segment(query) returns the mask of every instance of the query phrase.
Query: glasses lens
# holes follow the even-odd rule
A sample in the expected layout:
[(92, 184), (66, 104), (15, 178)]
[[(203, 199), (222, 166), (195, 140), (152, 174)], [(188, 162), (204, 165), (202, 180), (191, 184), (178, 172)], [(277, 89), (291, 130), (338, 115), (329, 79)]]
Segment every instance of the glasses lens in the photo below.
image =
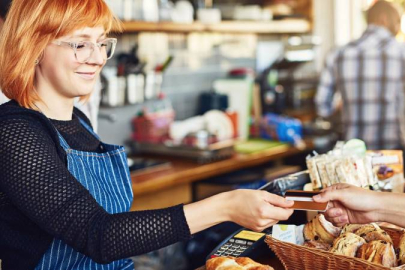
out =
[(82, 63), (84, 63), (90, 58), (93, 51), (93, 48), (91, 43), (87, 42), (79, 42), (78, 44), (77, 42), (76, 52), (76, 56), (78, 61)]
[[(82, 63), (84, 63), (88, 61), (92, 54), (95, 48), (92, 42), (81, 42), (77, 43), (76, 52), (76, 56), (78, 61)], [(115, 40), (107, 40), (100, 43), (99, 44), (99, 49), (103, 59), (107, 60), (111, 58), (113, 56), (115, 49), (116, 44)]]
[(113, 55), (115, 50), (115, 44), (116, 46), (115, 40), (107, 40), (101, 44), (101, 51), (106, 57), (106, 59), (110, 59)]

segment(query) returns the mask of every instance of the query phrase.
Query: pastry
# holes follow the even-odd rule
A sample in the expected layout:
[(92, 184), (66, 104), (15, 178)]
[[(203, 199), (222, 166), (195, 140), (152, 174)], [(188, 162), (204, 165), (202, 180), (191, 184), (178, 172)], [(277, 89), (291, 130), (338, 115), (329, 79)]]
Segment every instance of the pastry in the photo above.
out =
[(247, 257), (240, 257), (235, 259), (235, 261), (241, 266), (243, 266), (243, 269), (258, 270), (274, 270), (273, 268), (267, 265), (263, 265), (259, 263), (258, 263), (251, 259)]
[(362, 226), (355, 231), (355, 232), (357, 235), (370, 232), (370, 231), (374, 231), (375, 230), (382, 229), (375, 223), (369, 223), (371, 224), (366, 224), (360, 225)]
[(365, 244), (360, 247), (357, 253), (356, 257), (366, 260), (370, 262), (382, 265), (386, 267), (393, 267), (397, 266), (396, 255), (392, 244), (386, 241), (380, 240), (376, 240)]
[(330, 251), (333, 253), (348, 256), (353, 257), (356, 255), (357, 251), (362, 245), (366, 243), (364, 239), (357, 235), (349, 232), (344, 234), (340, 236), (334, 241), (332, 249)]
[(378, 169), (377, 174), (377, 176), (379, 180), (385, 180), (393, 176), (394, 174), (394, 173), (393, 169), (385, 165), (383, 165)]
[(230, 267), (234, 266), (239, 267), (239, 266), (233, 258), (227, 257), (216, 257), (209, 259), (206, 263), (206, 270), (212, 270), (227, 269), (223, 267)]
[(390, 243), (393, 244), (393, 242), (389, 234), (380, 228), (377, 224), (373, 223), (372, 224), (368, 224), (361, 227), (357, 230), (355, 232), (356, 235), (358, 235), (363, 238), (368, 242), (370, 242), (376, 240), (382, 240)]
[(365, 225), (359, 224), (346, 224), (342, 229), (341, 234), (343, 234), (349, 232), (354, 233), (360, 228)]
[(216, 257), (209, 259), (206, 263), (206, 270), (274, 270), (272, 267), (258, 263), (251, 259), (247, 257), (241, 257), (237, 258), (231, 257)]
[(319, 250), (329, 251), (331, 247), (331, 245), (327, 243), (318, 241), (311, 240), (309, 241), (305, 241), (303, 245), (304, 246), (312, 248), (321, 249)]
[(336, 227), (331, 223), (325, 219), (324, 215), (320, 214), (313, 219), (304, 226), (304, 237), (306, 241), (312, 240), (325, 242), (331, 244), (332, 244), (335, 238), (340, 235), (341, 229), (342, 228)]
[(403, 232), (401, 237), (399, 241), (398, 248), (398, 264), (401, 265), (405, 265), (405, 233)]

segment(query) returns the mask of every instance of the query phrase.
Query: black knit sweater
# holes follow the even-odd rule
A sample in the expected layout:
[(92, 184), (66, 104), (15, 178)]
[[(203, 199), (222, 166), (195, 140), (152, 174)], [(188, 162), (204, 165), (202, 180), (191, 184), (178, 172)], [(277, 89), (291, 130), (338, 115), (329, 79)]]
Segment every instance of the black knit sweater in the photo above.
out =
[(62, 121), (50, 120), (40, 113), (20, 107), (16, 102), (12, 101), (0, 106), (0, 251), (1, 269), (5, 270), (34, 269), (54, 238), (62, 239), (76, 250), (101, 263), (108, 263), (115, 260), (149, 252), (182, 240), (190, 239), (190, 231), (186, 221), (182, 205), (160, 210), (141, 211), (116, 214), (109, 214), (100, 206), (90, 194), (68, 171), (65, 151), (61, 148), (55, 127), (73, 149), (91, 152), (100, 152), (100, 142), (80, 124), (78, 117), (82, 118), (89, 123), (88, 119), (75, 107), (72, 121)]

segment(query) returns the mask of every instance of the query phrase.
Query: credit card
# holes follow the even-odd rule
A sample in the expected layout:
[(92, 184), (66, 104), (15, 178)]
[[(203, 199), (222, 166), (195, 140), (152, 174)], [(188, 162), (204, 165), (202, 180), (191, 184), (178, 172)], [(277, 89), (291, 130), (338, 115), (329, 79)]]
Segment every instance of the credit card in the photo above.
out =
[(319, 211), (322, 212), (326, 211), (328, 203), (320, 203), (316, 202), (311, 198), (314, 196), (320, 193), (320, 192), (311, 191), (291, 190), (287, 190), (284, 197), (288, 200), (294, 201), (294, 205), (290, 208), (297, 210), (315, 211)]

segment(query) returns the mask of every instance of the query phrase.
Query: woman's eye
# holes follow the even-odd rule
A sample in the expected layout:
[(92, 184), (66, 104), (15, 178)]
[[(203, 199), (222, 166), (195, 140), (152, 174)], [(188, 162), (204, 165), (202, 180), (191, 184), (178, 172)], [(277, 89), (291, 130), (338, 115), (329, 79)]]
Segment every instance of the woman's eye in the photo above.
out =
[(84, 43), (77, 43), (76, 46), (77, 49), (82, 49), (86, 47), (86, 44)]

